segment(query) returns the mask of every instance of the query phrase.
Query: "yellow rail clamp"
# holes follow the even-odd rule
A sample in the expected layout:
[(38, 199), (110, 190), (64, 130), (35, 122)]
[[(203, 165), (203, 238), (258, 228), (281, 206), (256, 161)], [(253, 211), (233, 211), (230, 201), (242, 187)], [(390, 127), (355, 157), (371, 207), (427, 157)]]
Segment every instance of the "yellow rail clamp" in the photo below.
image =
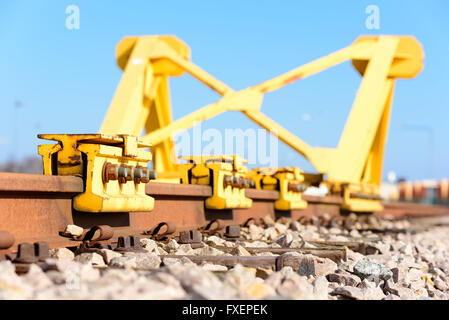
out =
[(42, 139), (58, 141), (58, 143), (38, 146), (38, 153), (43, 157), (44, 175), (69, 175), (82, 177), (85, 185), (85, 192), (74, 197), (73, 204), (74, 209), (87, 212), (114, 212), (151, 211), (154, 206), (154, 199), (145, 193), (145, 184), (156, 177), (154, 172), (148, 169), (148, 163), (152, 158), (151, 152), (145, 151), (150, 145), (139, 140), (135, 136), (123, 135), (111, 136), (100, 134), (41, 134), (37, 136)]
[(275, 169), (267, 168), (256, 168), (249, 172), (249, 177), (253, 179), (255, 183), (255, 187), (258, 189), (271, 190), (278, 190), (280, 194), (279, 199), (275, 201), (274, 205), (276, 210), (283, 210), (281, 211), (304, 209), (307, 207), (307, 202), (302, 199), (302, 193), (306, 190), (307, 185), (300, 169), (296, 167), (287, 167), (285, 168), (279, 168)]
[(220, 156), (189, 156), (181, 157), (181, 159), (189, 161), (191, 163), (179, 165), (179, 172), (182, 174), (181, 183), (188, 184), (211, 185), (213, 193), (211, 197), (207, 198), (205, 204), (207, 209), (225, 209), (248, 208), (252, 207), (252, 200), (245, 196), (245, 189), (254, 187), (254, 182), (247, 177), (248, 169), (242, 164), (248, 162), (239, 156), (235, 155), (228, 156), (224, 155)]
[(343, 198), (343, 202), (340, 208), (344, 211), (357, 212), (362, 213), (364, 208), (369, 208), (373, 211), (380, 211), (384, 208), (381, 203), (381, 198), (379, 194), (379, 188), (376, 184), (366, 183), (353, 184), (345, 183), (334, 183), (324, 182), (328, 187), (330, 194), (340, 194)]

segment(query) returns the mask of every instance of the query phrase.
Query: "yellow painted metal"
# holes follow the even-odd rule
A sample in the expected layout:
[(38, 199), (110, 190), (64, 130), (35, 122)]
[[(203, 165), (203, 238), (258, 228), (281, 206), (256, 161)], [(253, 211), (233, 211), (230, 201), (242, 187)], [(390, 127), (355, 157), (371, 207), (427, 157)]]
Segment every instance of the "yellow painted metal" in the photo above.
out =
[(307, 202), (302, 199), (302, 193), (307, 188), (304, 177), (301, 171), (298, 167), (288, 167), (279, 169), (267, 168), (257, 168), (250, 171), (248, 175), (255, 183), (255, 187), (258, 189), (269, 190), (278, 190), (280, 195), (279, 199), (275, 201), (274, 205), (276, 210), (280, 210), (282, 211), (304, 209), (307, 207)]
[[(172, 122), (171, 107), (168, 82), (168, 77), (182, 75), (185, 71), (220, 94), (224, 94), (230, 90), (227, 86), (210, 75), (189, 61), (190, 57), (190, 49), (185, 43), (173, 36), (135, 36), (122, 39), (116, 49), (117, 64), (124, 72), (106, 116), (100, 129), (100, 133), (109, 135), (124, 134), (139, 136), (144, 130), (148, 133), (167, 126)], [(171, 134), (152, 145), (154, 169), (158, 172), (171, 172), (176, 171), (176, 155), (174, 151)]]
[(181, 159), (190, 161), (190, 163), (179, 165), (179, 173), (182, 183), (189, 184), (212, 185), (212, 196), (206, 199), (205, 204), (206, 208), (213, 209), (225, 209), (250, 208), (253, 201), (245, 196), (245, 189), (251, 187), (250, 179), (247, 178), (248, 169), (242, 164), (248, 162), (235, 154), (230, 156), (191, 156), (181, 157)]
[[(100, 132), (105, 133), (132, 133), (138, 135), (143, 130), (145, 121), (152, 123), (145, 126), (146, 132), (144, 140), (155, 145), (155, 169), (159, 172), (177, 172), (171, 137), (177, 132), (189, 128), (198, 122), (204, 121), (226, 111), (241, 111), (250, 119), (267, 130), (309, 160), (320, 174), (328, 176), (325, 182), (333, 192), (350, 192), (342, 190), (358, 190), (351, 196), (346, 197), (342, 208), (353, 211), (377, 211), (381, 203), (375, 199), (378, 194), (381, 176), (383, 155), (389, 120), (395, 78), (412, 78), (421, 71), (424, 54), (418, 40), (409, 36), (361, 36), (352, 45), (254, 86), (236, 92), (208, 74), (189, 61), (188, 47), (175, 37), (166, 36), (125, 38), (118, 46), (118, 63), (125, 72)], [(264, 94), (278, 89), (293, 82), (307, 77), (348, 60), (352, 61), (353, 66), (362, 76), (362, 81), (355, 99), (344, 130), (337, 148), (314, 148), (260, 112)], [(206, 106), (176, 121), (171, 121), (171, 111), (168, 97), (167, 76), (179, 76), (184, 70), (222, 95), (222, 99)], [(359, 199), (355, 195), (362, 194), (374, 196)]]
[(39, 138), (58, 141), (54, 144), (40, 145), (37, 150), (43, 159), (45, 175), (71, 175), (83, 177), (85, 188), (84, 192), (73, 199), (73, 206), (76, 210), (90, 212), (152, 211), (154, 204), (154, 199), (145, 193), (145, 183), (150, 180), (150, 172), (148, 168), (148, 163), (151, 159), (151, 152), (145, 151), (150, 145), (139, 140), (135, 137), (126, 135), (112, 136), (97, 134), (41, 134)]

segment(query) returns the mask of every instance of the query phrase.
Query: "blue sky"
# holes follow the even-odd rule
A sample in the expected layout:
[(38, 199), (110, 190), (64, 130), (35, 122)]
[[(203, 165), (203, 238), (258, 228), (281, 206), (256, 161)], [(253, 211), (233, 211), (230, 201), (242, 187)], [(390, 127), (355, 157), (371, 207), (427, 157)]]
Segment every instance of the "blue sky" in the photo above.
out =
[[(185, 1), (4, 1), (0, 3), (0, 105), (3, 122), (0, 128), (0, 161), (5, 161), (14, 154), (21, 156), (37, 154), (37, 133), (89, 133), (98, 131), (121, 76), (121, 72), (115, 62), (115, 46), (125, 35), (175, 34), (190, 46), (194, 62), (236, 90), (258, 83), (348, 45), (361, 34), (396, 34), (413, 35), (422, 43), (425, 53), (424, 71), (414, 79), (397, 81), (384, 164), (384, 174), (391, 170), (410, 179), (449, 177), (449, 1), (399, 1)], [(284, 88), (266, 96), (261, 110), (313, 146), (336, 146), (354, 98), (360, 79), (348, 62), (325, 72)], [(188, 76), (171, 80), (173, 115), (177, 118), (218, 99), (218, 95)], [(226, 113), (205, 123), (202, 128), (258, 128), (239, 113)], [(313, 167), (286, 146), (280, 145), (280, 165), (298, 165), (307, 171)], [(76, 4), (80, 10), (80, 30), (68, 30), (65, 25), (66, 6)], [(380, 8), (380, 30), (367, 30), (365, 8), (372, 3)], [(432, 129), (434, 139), (432, 157), (429, 156), (430, 142), (428, 131), (406, 129), (409, 125)], [(14, 109), (14, 101), (22, 101), (22, 108)], [(305, 122), (305, 115), (311, 118)]]

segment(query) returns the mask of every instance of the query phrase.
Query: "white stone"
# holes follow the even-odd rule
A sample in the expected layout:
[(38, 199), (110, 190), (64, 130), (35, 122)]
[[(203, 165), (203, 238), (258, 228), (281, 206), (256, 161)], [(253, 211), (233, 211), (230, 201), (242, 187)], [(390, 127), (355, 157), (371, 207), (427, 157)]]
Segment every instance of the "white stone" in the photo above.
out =
[(102, 277), (102, 279), (107, 280), (123, 282), (129, 282), (138, 278), (137, 274), (135, 270), (128, 268), (129, 269), (108, 268), (103, 272)]
[(74, 236), (79, 236), (83, 234), (84, 230), (83, 228), (75, 225), (67, 225), (64, 232), (65, 235)]
[(265, 228), (262, 239), (266, 240), (273, 241), (278, 237), (278, 233), (274, 227), (270, 227), (266, 229)]
[(228, 270), (226, 266), (224, 266), (216, 264), (208, 263), (204, 263), (206, 264), (201, 265), (201, 268), (207, 271), (219, 271), (223, 272)]
[(134, 256), (130, 256), (124, 257), (126, 256), (122, 256), (120, 257), (116, 257), (111, 260), (109, 265), (112, 267), (123, 268), (127, 269), (131, 268), (133, 269), (137, 268), (136, 257)]
[(62, 260), (72, 260), (75, 258), (75, 254), (70, 250), (66, 248), (58, 248), (54, 249), (50, 249), (50, 257), (55, 259)]
[(284, 234), (288, 229), (288, 227), (286, 225), (278, 223), (275, 223), (274, 227), (279, 234)]
[(328, 282), (326, 278), (322, 276), (317, 278), (313, 281), (313, 287), (314, 285), (313, 291), (316, 299), (319, 300), (327, 300), (328, 298)]
[(344, 287), (339, 287), (335, 288), (332, 292), (332, 294), (335, 294), (350, 298), (359, 300), (363, 300), (364, 296), (362, 290), (362, 289), (350, 286), (342, 286)]
[(308, 244), (306, 244), (306, 242), (300, 239), (297, 239), (292, 241), (289, 246), (291, 248), (299, 248), (306, 247), (310, 248), (315, 246)]
[(101, 249), (98, 253), (101, 255), (106, 263), (107, 264), (109, 264), (112, 259), (116, 257), (120, 257), (122, 255), (118, 252), (117, 252), (107, 249)]
[(53, 283), (42, 270), (42, 269), (35, 264), (31, 264), (27, 273), (20, 278), (26, 283), (33, 287), (34, 290), (42, 290), (53, 285)]
[(205, 245), (201, 248), (195, 249), (193, 250), (195, 255), (206, 255), (217, 256), (221, 256), (225, 255), (225, 252), (222, 251), (210, 246), (206, 245)]
[(178, 248), (175, 253), (177, 255), (194, 255), (195, 253), (190, 244), (180, 244)]
[(307, 276), (312, 276), (316, 277), (321, 276), (325, 276), (329, 274), (334, 272), (338, 268), (336, 263), (330, 259), (317, 257), (309, 254), (302, 256), (304, 257), (301, 262), (299, 266), (299, 270), (298, 271), (300, 275)]
[(144, 238), (140, 240), (140, 241), (144, 249), (149, 252), (158, 252), (158, 246), (157, 242), (151, 239), (145, 238)]
[(361, 279), (357, 276), (352, 274), (346, 273), (332, 273), (327, 276), (327, 277), (329, 281), (337, 283), (344, 286), (357, 286), (361, 281)]
[(138, 269), (145, 270), (151, 270), (159, 268), (161, 263), (161, 260), (157, 254), (153, 253), (131, 252), (125, 252), (123, 257), (135, 257), (136, 268)]
[(435, 278), (434, 285), (435, 283), (435, 288), (437, 288), (439, 290), (443, 291), (443, 292), (448, 290), (448, 285), (443, 281), (439, 278), (437, 278), (436, 280)]
[(282, 247), (288, 247), (292, 244), (293, 238), (293, 236), (289, 233), (285, 233), (287, 234), (282, 235), (276, 239), (276, 243)]
[(96, 253), (83, 253), (75, 257), (75, 261), (78, 261), (82, 263), (89, 263), (93, 265), (100, 266), (105, 266), (105, 263), (102, 256), (100, 254)]
[(223, 239), (216, 236), (208, 236), (206, 242), (207, 242), (212, 244), (216, 246), (223, 246), (225, 244), (226, 240)]
[(406, 245), (402, 247), (401, 247), (399, 251), (404, 254), (409, 256), (413, 255), (413, 247), (409, 244)]
[(4, 299), (25, 299), (30, 297), (32, 293), (32, 287), (29, 285), (23, 282), (21, 278), (15, 273), (15, 268), (13, 264), (9, 261), (0, 261), (0, 298), (3, 296)]
[(167, 267), (173, 266), (192, 265), (194, 264), (191, 260), (186, 257), (181, 257), (183, 258), (165, 258), (163, 261), (164, 266), (169, 266)]
[(166, 245), (165, 246), (164, 250), (168, 251), (166, 252), (176, 251), (179, 247), (179, 245), (175, 239), (170, 239)]
[(411, 282), (421, 280), (424, 274), (422, 271), (414, 268), (410, 268), (407, 274), (407, 281)]
[(251, 242), (245, 242), (242, 244), (246, 247), (255, 247), (264, 248), (268, 248), (269, 246), (266, 242), (260, 241), (255, 241)]
[(380, 287), (376, 287), (374, 288), (366, 288), (362, 289), (363, 297), (363, 299), (368, 300), (381, 300), (386, 297), (385, 296), (385, 295)]
[(253, 224), (251, 225), (250, 225), (248, 229), (250, 237), (252, 240), (256, 240), (260, 238), (263, 232), (263, 229)]
[[(287, 274), (284, 279), (278, 287), (277, 291), (281, 296), (293, 299), (310, 300), (317, 299), (315, 293), (321, 293), (319, 288), (315, 289), (313, 285), (307, 281), (307, 277), (300, 276), (296, 273), (292, 272)], [(318, 283), (318, 285), (322, 285), (324, 283)]]
[(356, 238), (360, 237), (360, 233), (356, 230), (354, 229), (355, 230), (351, 230), (351, 232), (349, 234), (351, 237)]
[(252, 268), (246, 268), (241, 265), (242, 264), (237, 264), (231, 269), (227, 272), (225, 282), (226, 284), (230, 284), (237, 288), (242, 288), (247, 287), (254, 283), (254, 282), (256, 278), (255, 273), (256, 275), (256, 269)]
[(237, 256), (251, 256), (251, 254), (243, 247), (239, 245), (233, 250), (233, 254)]
[(192, 263), (193, 264), (176, 264), (168, 266), (169, 272), (177, 278), (181, 283), (182, 287), (189, 288), (189, 295), (188, 299), (222, 299), (227, 300), (232, 297), (227, 289), (219, 279), (211, 272), (207, 271)]

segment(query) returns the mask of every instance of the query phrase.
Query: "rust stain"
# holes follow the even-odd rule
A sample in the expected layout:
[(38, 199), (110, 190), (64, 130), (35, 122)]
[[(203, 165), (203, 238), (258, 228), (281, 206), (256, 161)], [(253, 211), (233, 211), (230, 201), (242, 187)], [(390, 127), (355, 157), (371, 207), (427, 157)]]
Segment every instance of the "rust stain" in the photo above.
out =
[(79, 155), (72, 155), (74, 156), (69, 156), (69, 159), (76, 161), (80, 160), (81, 158), (81, 156)]
[(285, 80), (284, 80), (283, 84), (286, 85), (298, 80), (302, 78), (302, 74), (298, 74), (294, 75), (290, 77)]
[(263, 93), (267, 92), (269, 88), (270, 87), (268, 82), (270, 81), (265, 81), (260, 84), (256, 85), (250, 88), (253, 88), (260, 87), (260, 92)]
[(59, 168), (60, 167), (73, 167), (78, 165), (82, 163), (80, 161), (76, 161), (68, 163), (65, 163), (58, 160), (57, 163)]

